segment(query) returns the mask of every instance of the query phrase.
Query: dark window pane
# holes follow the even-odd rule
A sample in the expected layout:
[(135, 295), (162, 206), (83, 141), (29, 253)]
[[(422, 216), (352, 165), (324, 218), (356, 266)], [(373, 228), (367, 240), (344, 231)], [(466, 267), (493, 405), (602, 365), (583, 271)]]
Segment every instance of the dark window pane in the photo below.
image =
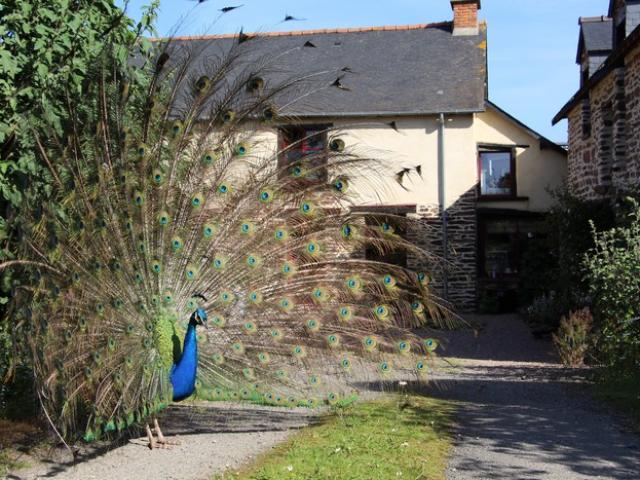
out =
[(280, 129), (280, 148), (282, 152), (280, 156), (280, 167), (299, 165), (309, 172), (305, 178), (308, 180), (323, 181), (327, 181), (327, 172), (326, 165), (327, 161), (325, 148), (327, 140), (326, 126), (293, 126)]
[(481, 172), (480, 187), (482, 195), (511, 195), (513, 191), (513, 176), (511, 170), (511, 152), (481, 152)]

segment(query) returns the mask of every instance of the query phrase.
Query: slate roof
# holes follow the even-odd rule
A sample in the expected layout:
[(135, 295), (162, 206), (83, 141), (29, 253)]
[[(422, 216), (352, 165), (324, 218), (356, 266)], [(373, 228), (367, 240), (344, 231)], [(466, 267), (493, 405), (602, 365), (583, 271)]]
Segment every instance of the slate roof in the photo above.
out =
[[(285, 80), (287, 76), (307, 74), (313, 72), (327, 72), (318, 77), (328, 86), (340, 75), (342, 85), (349, 90), (333, 87), (325, 88), (291, 105), (279, 113), (308, 117), (410, 115), (477, 112), (485, 110), (486, 86), (486, 25), (482, 25), (477, 36), (453, 36), (451, 22), (437, 24), (308, 31), (261, 34), (258, 38), (242, 44), (250, 55), (244, 59), (276, 58), (265, 82)], [(176, 37), (173, 42), (203, 51), (203, 57), (214, 57), (231, 48), (238, 36), (225, 35), (198, 37)], [(278, 104), (287, 104), (287, 99), (279, 98)], [(351, 72), (341, 73), (343, 67), (348, 67)]]
[(586, 50), (588, 53), (597, 52), (610, 52), (613, 47), (613, 26), (612, 19), (607, 17), (596, 17), (592, 18), (581, 18), (581, 32), (576, 62), (581, 64), (581, 53)]

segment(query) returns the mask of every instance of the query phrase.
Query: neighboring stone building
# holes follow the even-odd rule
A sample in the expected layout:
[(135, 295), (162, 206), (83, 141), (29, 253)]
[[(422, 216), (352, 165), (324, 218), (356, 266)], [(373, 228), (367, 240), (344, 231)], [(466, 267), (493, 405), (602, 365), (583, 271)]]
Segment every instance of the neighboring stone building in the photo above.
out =
[(553, 119), (554, 124), (565, 118), (568, 119), (569, 145), (568, 183), (571, 192), (580, 198), (591, 200), (607, 198), (615, 199), (626, 192), (637, 188), (640, 181), (640, 0), (611, 0), (607, 17), (580, 18), (581, 28), (577, 62), (581, 67), (581, 88)]
[[(548, 189), (561, 186), (566, 176), (566, 152), (488, 101), (487, 82), (487, 25), (478, 21), (479, 0), (451, 0), (455, 21), (420, 25), (305, 31), (263, 34), (252, 48), (257, 58), (262, 54), (279, 58), (273, 76), (326, 71), (325, 85), (332, 85), (278, 112), (284, 118), (296, 117), (296, 124), (283, 123), (260, 132), (281, 147), (330, 126), (340, 129), (343, 140), (378, 156), (399, 172), (406, 170), (401, 186), (393, 182), (378, 196), (361, 199), (358, 208), (383, 215), (387, 213), (427, 219), (431, 227), (420, 231), (400, 232), (451, 262), (449, 268), (436, 270), (434, 282), (442, 294), (462, 310), (474, 310), (482, 291), (491, 290), (498, 296), (512, 295), (517, 285), (520, 253), (539, 226), (541, 215), (553, 204)], [(212, 49), (228, 48), (234, 41), (234, 36), (189, 37), (176, 40)], [(418, 269), (425, 268), (401, 253), (390, 256), (389, 260)], [(302, 142), (301, 149), (321, 148), (326, 139)]]

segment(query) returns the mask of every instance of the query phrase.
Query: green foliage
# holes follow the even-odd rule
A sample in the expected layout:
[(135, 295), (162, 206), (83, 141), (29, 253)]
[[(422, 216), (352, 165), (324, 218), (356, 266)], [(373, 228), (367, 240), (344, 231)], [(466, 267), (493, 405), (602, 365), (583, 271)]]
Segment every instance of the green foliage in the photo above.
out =
[(546, 218), (547, 231), (545, 236), (534, 239), (524, 255), (521, 270), (520, 300), (522, 305), (526, 305), (522, 312), (535, 333), (545, 334), (553, 332), (558, 328), (561, 317), (588, 304), (589, 287), (585, 275), (583, 260), (586, 253), (595, 246), (591, 229), (602, 231), (614, 227), (616, 219), (615, 210), (609, 200), (584, 201), (572, 195), (564, 189), (553, 192), (556, 201)]
[[(580, 299), (588, 290), (588, 283), (585, 278), (583, 261), (585, 253), (594, 247), (594, 242), (592, 230), (601, 231), (607, 230), (615, 226), (616, 217), (614, 208), (609, 200), (601, 200), (585, 201), (572, 196), (566, 191), (555, 192), (556, 204), (550, 211), (548, 222), (551, 236), (550, 240), (551, 254), (555, 257), (557, 266), (552, 277), (548, 277), (554, 291), (561, 297), (568, 299)], [(582, 305), (575, 305), (571, 308), (579, 307)]]
[(42, 183), (37, 191), (46, 193), (46, 178), (35, 154), (34, 134), (41, 128), (51, 128), (61, 133), (64, 120), (65, 103), (68, 98), (81, 98), (92, 66), (107, 47), (124, 72), (130, 70), (127, 64), (131, 45), (139, 40), (141, 52), (151, 49), (148, 41), (139, 36), (150, 28), (155, 17), (156, 3), (148, 8), (139, 24), (135, 25), (112, 0), (53, 0), (37, 5), (33, 2), (23, 2), (13, 0), (0, 5), (2, 20), (0, 27), (0, 103), (3, 115), (0, 121), (0, 139), (2, 159), (0, 170), (0, 194), (5, 201), (14, 206), (20, 205), (28, 175), (30, 188), (36, 175)]
[(558, 332), (553, 334), (553, 341), (561, 360), (566, 366), (575, 367), (583, 366), (586, 355), (591, 343), (591, 333), (593, 326), (593, 318), (588, 308), (572, 312), (567, 316), (561, 319)]
[(603, 232), (597, 232), (594, 226), (593, 235), (595, 246), (586, 256), (585, 263), (590, 292), (593, 297), (594, 311), (599, 329), (598, 352), (603, 362), (621, 372), (640, 373), (640, 294), (640, 219), (640, 207), (636, 201), (629, 199), (632, 209), (628, 216), (628, 225), (619, 226)]
[(621, 373), (611, 369), (604, 369), (599, 376), (595, 391), (598, 397), (615, 407), (629, 416), (633, 427), (640, 433), (640, 373)]
[(547, 335), (553, 332), (558, 328), (561, 318), (569, 312), (578, 303), (578, 300), (561, 296), (554, 291), (550, 291), (549, 293), (545, 293), (534, 299), (522, 312), (525, 320), (534, 334), (541, 335)]
[[(20, 245), (20, 208), (46, 204), (53, 212), (60, 209), (50, 202), (52, 176), (46, 169), (37, 138), (48, 131), (62, 132), (66, 121), (65, 114), (67, 102), (77, 103), (85, 98), (97, 65), (106, 55), (115, 68), (135, 82), (141, 74), (130, 64), (129, 53), (134, 45), (141, 55), (150, 55), (151, 43), (141, 35), (151, 31), (158, 6), (158, 0), (151, 0), (150, 6), (145, 8), (140, 22), (136, 24), (111, 0), (50, 0), (46, 2), (35, 2), (8, 0), (0, 4), (0, 109), (2, 113), (0, 120), (0, 262), (15, 259)], [(0, 290), (0, 382), (7, 372), (9, 363), (17, 361), (13, 355), (24, 342), (15, 341), (10, 349), (8, 334), (17, 332), (17, 323), (3, 307), (20, 283), (20, 272), (4, 270)]]
[(34, 385), (32, 372), (29, 368), (23, 367), (17, 367), (14, 373), (7, 382), (0, 382), (0, 418), (15, 420), (28, 420), (34, 418), (38, 412), (37, 402), (34, 390)]
[(312, 478), (333, 479), (349, 478), (354, 480), (375, 478), (384, 479), (406, 478), (428, 480), (444, 479), (447, 456), (451, 444), (448, 430), (451, 420), (451, 407), (444, 402), (420, 397), (410, 397), (400, 402), (397, 398), (356, 405), (330, 418), (322, 424), (305, 429), (285, 444), (262, 458), (242, 472), (225, 474), (216, 478), (220, 480), (235, 478), (256, 480), (285, 479), (308, 479)]

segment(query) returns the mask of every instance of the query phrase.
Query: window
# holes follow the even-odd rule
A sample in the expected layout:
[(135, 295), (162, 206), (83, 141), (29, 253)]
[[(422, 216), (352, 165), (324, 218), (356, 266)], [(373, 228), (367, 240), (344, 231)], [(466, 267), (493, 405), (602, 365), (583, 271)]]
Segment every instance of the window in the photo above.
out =
[(534, 218), (502, 217), (496, 214), (480, 213), (478, 220), (478, 272), (481, 277), (497, 280), (503, 280), (517, 277), (521, 264), (523, 255), (532, 238), (541, 236), (542, 225), (538, 219)]
[(281, 128), (279, 132), (279, 148), (281, 153), (278, 160), (278, 165), (281, 170), (283, 175), (287, 174), (285, 167), (290, 167), (299, 166), (310, 172), (304, 177), (308, 180), (327, 181), (326, 157), (327, 131), (328, 126), (324, 125), (301, 125), (297, 126), (289, 126)]
[[(407, 232), (405, 224), (399, 217), (406, 217), (406, 213), (394, 212), (394, 216), (379, 215), (366, 217), (366, 224), (372, 226), (390, 228), (398, 235), (402, 238), (406, 239)], [(374, 247), (368, 246), (364, 255), (367, 260), (381, 262), (389, 264), (396, 265), (406, 268), (408, 259), (406, 250), (398, 250), (382, 253)]]
[(479, 157), (480, 183), (480, 196), (505, 197), (516, 197), (515, 166), (515, 159), (512, 149), (508, 150), (485, 150), (480, 152)]

